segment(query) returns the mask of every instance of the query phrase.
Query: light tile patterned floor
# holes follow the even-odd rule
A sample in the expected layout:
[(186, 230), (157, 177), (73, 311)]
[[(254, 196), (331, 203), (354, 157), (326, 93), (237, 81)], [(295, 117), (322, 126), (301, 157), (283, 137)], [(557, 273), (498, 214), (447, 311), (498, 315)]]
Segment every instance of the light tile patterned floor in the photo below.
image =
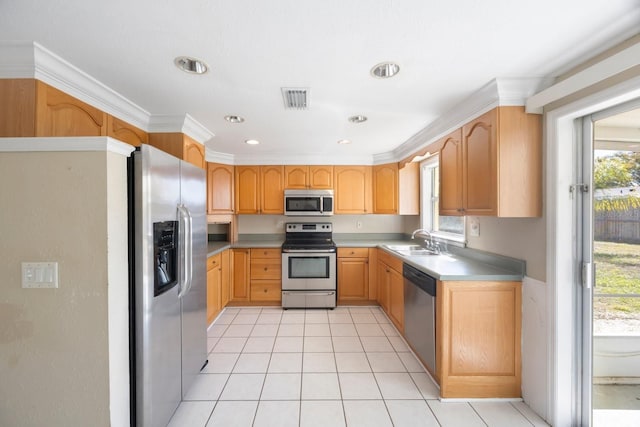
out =
[(548, 425), (521, 402), (442, 402), (438, 400), (438, 389), (382, 310), (377, 307), (339, 307), (334, 310), (288, 310), (250, 307), (225, 309), (208, 330), (209, 362), (176, 412), (170, 423), (170, 427), (188, 427), (337, 426), (362, 427), (391, 426), (542, 426)]

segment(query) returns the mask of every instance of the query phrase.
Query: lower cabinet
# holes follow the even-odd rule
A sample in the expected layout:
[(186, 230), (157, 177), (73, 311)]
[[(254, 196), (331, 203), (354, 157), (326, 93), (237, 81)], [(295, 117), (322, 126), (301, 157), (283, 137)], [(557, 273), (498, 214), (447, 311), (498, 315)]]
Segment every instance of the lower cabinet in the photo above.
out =
[(338, 248), (337, 255), (337, 282), (338, 304), (347, 304), (360, 301), (369, 301), (369, 248)]
[(227, 250), (212, 256), (207, 259), (207, 324), (212, 322), (229, 300), (229, 251)]
[(232, 276), (232, 280), (230, 288), (230, 301), (234, 302), (245, 301), (249, 301), (250, 296), (249, 291), (249, 285), (250, 271), (249, 267), (250, 257), (250, 249), (240, 248), (234, 248), (232, 251), (231, 262)]
[(265, 249), (259, 249), (255, 248), (250, 250), (250, 302), (281, 302), (281, 248), (275, 249), (271, 248)]
[(378, 302), (399, 331), (404, 334), (404, 281), (402, 273), (402, 260), (393, 256), (382, 250), (379, 250), (377, 255), (378, 259), (377, 264)]
[(440, 382), (441, 397), (446, 398), (514, 398), (521, 397), (521, 282), (509, 282), (437, 281), (436, 315), (436, 368)]

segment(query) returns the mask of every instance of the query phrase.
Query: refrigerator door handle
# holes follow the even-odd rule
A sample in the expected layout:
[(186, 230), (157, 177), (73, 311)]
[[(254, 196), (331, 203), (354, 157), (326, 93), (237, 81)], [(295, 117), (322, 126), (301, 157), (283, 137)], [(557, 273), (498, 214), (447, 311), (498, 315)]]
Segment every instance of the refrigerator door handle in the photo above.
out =
[(181, 289), (178, 296), (180, 299), (189, 292), (192, 284), (193, 266), (192, 216), (187, 208), (183, 205), (178, 205), (177, 209), (178, 211), (179, 221), (182, 226), (183, 232), (181, 233), (183, 237), (180, 243), (181, 249), (184, 254), (184, 265), (182, 266)]

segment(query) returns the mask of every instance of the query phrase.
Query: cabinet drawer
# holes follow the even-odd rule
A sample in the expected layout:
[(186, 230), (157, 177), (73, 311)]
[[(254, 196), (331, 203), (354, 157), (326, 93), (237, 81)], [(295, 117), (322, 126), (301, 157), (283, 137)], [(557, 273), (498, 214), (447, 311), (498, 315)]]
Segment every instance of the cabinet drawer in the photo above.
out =
[(217, 254), (207, 258), (207, 271), (211, 270), (221, 265), (221, 254)]
[(393, 269), (402, 274), (403, 268), (403, 261), (400, 259), (388, 253), (381, 249), (378, 249), (378, 260), (381, 261)]
[(281, 255), (281, 248), (251, 248), (251, 258), (254, 259), (276, 259), (274, 258), (280, 259)]
[(340, 258), (352, 257), (353, 258), (368, 258), (369, 248), (338, 248), (337, 255)]
[(276, 279), (281, 280), (281, 265), (280, 260), (266, 259), (252, 259), (250, 265), (250, 274), (251, 280), (258, 279)]
[(281, 301), (281, 280), (252, 280), (251, 282), (250, 297), (251, 301)]

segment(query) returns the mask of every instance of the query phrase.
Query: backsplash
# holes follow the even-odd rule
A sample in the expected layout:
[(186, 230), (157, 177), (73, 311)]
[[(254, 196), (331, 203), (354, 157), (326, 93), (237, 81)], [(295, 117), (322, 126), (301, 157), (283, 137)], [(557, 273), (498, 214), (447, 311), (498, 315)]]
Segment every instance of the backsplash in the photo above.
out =
[(405, 217), (397, 215), (336, 215), (328, 217), (291, 217), (279, 215), (237, 215), (238, 234), (284, 234), (284, 224), (288, 222), (329, 222), (333, 224), (333, 233), (405, 233)]

